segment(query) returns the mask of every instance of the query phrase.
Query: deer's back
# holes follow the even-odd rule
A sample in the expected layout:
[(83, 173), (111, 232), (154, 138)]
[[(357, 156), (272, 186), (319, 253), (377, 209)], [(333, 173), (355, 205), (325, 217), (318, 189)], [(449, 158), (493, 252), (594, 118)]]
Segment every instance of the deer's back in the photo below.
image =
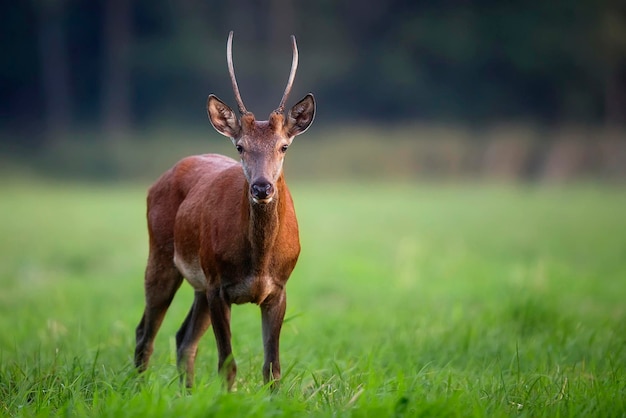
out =
[[(231, 158), (216, 154), (205, 154), (184, 158), (161, 176), (149, 189), (147, 201), (147, 217), (151, 248), (154, 246), (171, 248), (173, 252), (173, 247), (176, 219), (182, 206), (189, 209), (201, 205), (206, 206), (212, 200), (218, 200), (224, 196), (215, 196), (215, 192), (219, 194), (228, 193), (233, 193), (233, 189), (241, 190), (245, 181), (240, 164)], [(215, 184), (226, 181), (233, 185), (225, 189)], [(190, 212), (200, 214), (200, 210)]]

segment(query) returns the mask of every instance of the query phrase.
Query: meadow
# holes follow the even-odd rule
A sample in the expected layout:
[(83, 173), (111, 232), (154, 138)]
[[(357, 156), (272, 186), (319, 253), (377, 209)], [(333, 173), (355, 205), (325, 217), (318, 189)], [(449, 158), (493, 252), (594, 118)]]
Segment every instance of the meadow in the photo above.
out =
[(288, 285), (288, 308), (281, 341), (283, 376), (279, 392), (272, 394), (261, 384), (262, 351), (259, 310), (253, 304), (233, 307), (233, 344), (239, 372), (234, 393), (225, 393), (218, 378), (215, 343), (211, 330), (202, 339), (196, 364), (196, 385), (190, 394), (180, 388), (175, 365), (174, 336), (191, 303), (192, 292), (186, 283), (179, 291), (159, 333), (149, 371), (138, 377), (133, 368), (134, 331), (143, 310), (143, 272), (148, 249), (144, 214), (146, 184), (116, 185), (32, 181), (0, 183), (0, 415), (7, 416), (384, 416), (533, 416), (626, 416), (626, 190), (617, 186), (590, 184), (554, 186), (500, 184), (307, 182), (300, 180), (291, 184), (301, 228), (302, 255)]

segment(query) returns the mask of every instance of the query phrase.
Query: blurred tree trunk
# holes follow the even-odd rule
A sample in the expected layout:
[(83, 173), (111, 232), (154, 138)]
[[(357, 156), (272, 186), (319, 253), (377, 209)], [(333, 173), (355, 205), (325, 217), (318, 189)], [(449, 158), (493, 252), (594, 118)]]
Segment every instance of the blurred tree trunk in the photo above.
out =
[(626, 64), (621, 66), (617, 64), (610, 67), (605, 86), (605, 116), (607, 125), (611, 127), (626, 127)]
[(294, 8), (292, 0), (271, 0), (269, 18), (269, 29), (270, 33), (269, 40), (271, 46), (278, 48), (285, 43), (284, 39), (289, 39), (289, 36), (293, 34), (297, 36), (295, 25)]
[(44, 104), (46, 135), (49, 141), (55, 141), (68, 133), (71, 120), (71, 100), (67, 46), (64, 31), (64, 22), (65, 0), (42, 0), (39, 5), (40, 15), (39, 48)]
[[(283, 90), (286, 84), (291, 62), (291, 58), (292, 54), (290, 44), (291, 42), (290, 37), (292, 34), (298, 36), (297, 29), (295, 26), (294, 7), (292, 0), (271, 0), (268, 18), (268, 30), (267, 45), (269, 76), (267, 80), (273, 88), (269, 93), (272, 98), (270, 101), (272, 106), (277, 106), (282, 96)], [(295, 91), (298, 87), (298, 83), (296, 83)]]
[(618, 1), (608, 1), (605, 5), (604, 19), (601, 26), (604, 47), (605, 61), (605, 83), (604, 87), (605, 107), (605, 122), (609, 127), (626, 128), (626, 7)]
[(131, 113), (130, 88), (130, 46), (132, 38), (131, 27), (131, 5), (130, 0), (109, 0), (104, 3), (104, 69), (102, 82), (103, 94), (103, 106), (104, 128), (109, 139), (116, 139), (129, 133), (132, 118)]

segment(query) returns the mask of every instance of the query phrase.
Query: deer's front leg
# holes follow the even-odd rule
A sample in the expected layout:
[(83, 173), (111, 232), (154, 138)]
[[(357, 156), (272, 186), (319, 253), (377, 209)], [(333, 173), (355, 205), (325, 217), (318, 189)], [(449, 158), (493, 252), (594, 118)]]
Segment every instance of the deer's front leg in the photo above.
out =
[(237, 369), (235, 361), (232, 355), (230, 321), (231, 305), (222, 298), (219, 289), (209, 292), (207, 296), (210, 314), (218, 351), (218, 372), (225, 378), (227, 387), (229, 391), (232, 389), (235, 379)]
[(277, 385), (281, 376), (279, 354), (279, 343), (280, 333), (286, 309), (286, 293), (283, 288), (279, 293), (272, 295), (261, 304), (262, 322), (262, 330), (264, 349), (264, 359), (263, 374), (265, 383), (272, 382), (272, 388)]

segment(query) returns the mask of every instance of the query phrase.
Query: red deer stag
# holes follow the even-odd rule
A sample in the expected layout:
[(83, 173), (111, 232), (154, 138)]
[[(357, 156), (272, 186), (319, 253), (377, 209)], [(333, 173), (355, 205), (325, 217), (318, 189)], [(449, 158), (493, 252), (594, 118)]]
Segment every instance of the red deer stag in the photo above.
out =
[(274, 384), (280, 379), (279, 338), (286, 307), (286, 283), (297, 262), (300, 250), (298, 227), (292, 200), (282, 169), (285, 154), (294, 137), (306, 131), (314, 119), (315, 103), (313, 95), (308, 94), (284, 115), (284, 107), (293, 84), (298, 61), (296, 41), (292, 35), (293, 60), (288, 82), (278, 108), (269, 114), (269, 121), (256, 121), (254, 115), (245, 108), (239, 92), (232, 62), (232, 31), (227, 42), (227, 61), (232, 85), (241, 116), (237, 118), (232, 109), (214, 95), (208, 95), (207, 112), (212, 125), (220, 134), (230, 137), (240, 156), (241, 163), (222, 155), (210, 154), (187, 157), (163, 174), (149, 190), (147, 200), (147, 216), (149, 236), (149, 254), (145, 277), (145, 310), (136, 331), (135, 365), (141, 372), (147, 367), (152, 351), (155, 337), (173, 297), (185, 278), (195, 290), (194, 301), (188, 314), (176, 335), (177, 363), (188, 387), (192, 387), (194, 364), (199, 340), (212, 323), (218, 351), (218, 372), (225, 378), (228, 389), (232, 388), (236, 373), (236, 364), (232, 356), (230, 322), (231, 304), (256, 303), (261, 308), (264, 352), (263, 378), (265, 382)]

